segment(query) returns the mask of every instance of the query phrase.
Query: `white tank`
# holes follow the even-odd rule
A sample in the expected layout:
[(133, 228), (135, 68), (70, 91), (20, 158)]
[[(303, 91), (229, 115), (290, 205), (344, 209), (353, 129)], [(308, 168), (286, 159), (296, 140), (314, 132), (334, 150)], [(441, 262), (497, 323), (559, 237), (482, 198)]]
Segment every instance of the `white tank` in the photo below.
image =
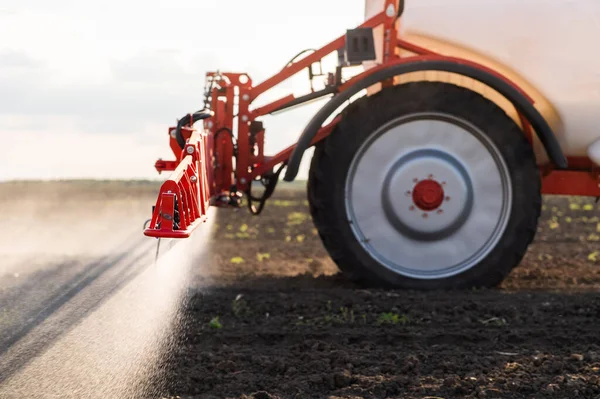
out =
[[(467, 58), (491, 67), (513, 79), (535, 99), (537, 107), (552, 126), (566, 156), (588, 156), (596, 162), (600, 162), (600, 57), (594, 38), (600, 38), (600, 1), (596, 0), (415, 0), (405, 0), (405, 11), (400, 22), (399, 37), (444, 54)], [(428, 72), (402, 77), (401, 81), (428, 79), (451, 82), (469, 87), (494, 100), (518, 122), (514, 108), (496, 93), (477, 82), (447, 73)], [(365, 15), (368, 19), (383, 10), (385, 0), (366, 0)], [(540, 163), (547, 161), (547, 156), (537, 139), (534, 146)], [(381, 61), (382, 31), (376, 29), (375, 34), (378, 51), (378, 61)]]

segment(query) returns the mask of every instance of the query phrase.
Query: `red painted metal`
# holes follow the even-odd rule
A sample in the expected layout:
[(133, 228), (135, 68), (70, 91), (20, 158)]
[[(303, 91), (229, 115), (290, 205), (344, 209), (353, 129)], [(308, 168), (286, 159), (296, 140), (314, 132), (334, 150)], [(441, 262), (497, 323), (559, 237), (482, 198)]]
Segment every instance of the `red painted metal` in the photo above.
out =
[(206, 163), (206, 143), (207, 135), (204, 131), (200, 132), (194, 130), (187, 142), (182, 159), (170, 177), (162, 184), (149, 226), (144, 231), (145, 236), (160, 238), (184, 238), (189, 237), (193, 230), (206, 219), (209, 203), (208, 169)]
[(384, 35), (383, 58), (383, 62), (384, 64), (396, 58), (397, 58), (396, 50), (398, 38), (398, 33), (397, 29), (398, 21), (398, 0), (386, 0), (384, 10), (393, 9), (394, 13), (390, 16), (386, 14), (384, 22)]
[(542, 193), (548, 195), (586, 196), (595, 197), (600, 197), (600, 172), (569, 170), (565, 171), (561, 170), (555, 170), (542, 177)]
[(155, 162), (155, 168), (160, 175), (163, 171), (174, 171), (177, 166), (178, 162), (176, 161), (167, 161), (160, 159)]
[(551, 195), (585, 196), (600, 197), (600, 167), (594, 163), (587, 157), (568, 157), (569, 170), (554, 170), (551, 165), (544, 165), (540, 166), (540, 172), (542, 180), (542, 194)]
[[(174, 171), (181, 159), (181, 150), (174, 135), (170, 133), (176, 129), (175, 127), (171, 127), (168, 129), (169, 141), (169, 145), (175, 157), (175, 160), (169, 160), (167, 161), (160, 159), (155, 162), (155, 168), (160, 175), (164, 171)], [(182, 133), (183, 137), (187, 140), (191, 134), (191, 129), (182, 128)]]
[(246, 191), (250, 184), (250, 165), (251, 167), (250, 155), (251, 151), (249, 126), (252, 120), (249, 110), (252, 85), (251, 79), (245, 75), (248, 78), (246, 83), (239, 83), (238, 110), (238, 129), (237, 140), (238, 152), (236, 160), (236, 180), (237, 188), (241, 191)]
[(213, 159), (213, 173), (209, 173), (209, 185), (211, 188), (211, 197), (215, 194), (227, 191), (232, 187), (234, 181), (233, 172), (233, 141), (232, 132), (233, 126), (232, 122), (233, 116), (233, 95), (232, 90), (225, 90), (225, 96), (221, 97), (215, 93), (212, 100), (212, 104), (211, 108), (215, 111), (215, 116), (204, 123), (205, 127), (208, 131), (209, 143), (208, 141), (209, 159)]
[(590, 158), (583, 156), (578, 157), (569, 157), (567, 158), (570, 170), (579, 171), (595, 172), (600, 172), (600, 167), (593, 162)]

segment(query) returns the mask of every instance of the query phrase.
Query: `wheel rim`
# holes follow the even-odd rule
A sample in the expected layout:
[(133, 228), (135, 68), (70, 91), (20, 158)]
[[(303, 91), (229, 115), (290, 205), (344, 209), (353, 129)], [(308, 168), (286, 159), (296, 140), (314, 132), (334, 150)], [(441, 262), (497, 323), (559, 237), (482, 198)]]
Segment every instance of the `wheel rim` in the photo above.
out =
[(421, 113), (398, 118), (381, 127), (362, 144), (350, 166), (346, 182), (345, 203), (349, 223), (357, 239), (369, 255), (392, 272), (411, 278), (428, 279), (445, 278), (467, 271), (485, 258), (501, 239), (509, 219), (512, 202), (512, 189), (509, 170), (498, 149), (483, 132), (471, 124), (456, 117), (438, 113)]

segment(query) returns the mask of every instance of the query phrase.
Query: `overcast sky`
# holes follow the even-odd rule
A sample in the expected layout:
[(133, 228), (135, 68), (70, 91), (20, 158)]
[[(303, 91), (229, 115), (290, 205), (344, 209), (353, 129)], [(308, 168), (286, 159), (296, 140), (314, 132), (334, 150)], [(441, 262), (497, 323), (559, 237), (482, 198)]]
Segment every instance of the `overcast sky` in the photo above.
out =
[[(0, 0), (0, 170), (0, 179), (30, 178), (101, 177), (138, 178), (156, 177), (153, 165), (157, 157), (171, 157), (165, 129), (186, 113), (197, 109), (201, 106), (205, 72), (216, 69), (249, 72), (257, 83), (276, 72), (298, 51), (311, 47), (319, 47), (363, 21), (364, 0), (325, 1), (315, 0), (291, 1), (254, 0), (173, 0), (167, 1), (115, 0), (93, 1), (57, 0)], [(292, 143), (314, 111), (313, 107), (269, 118), (266, 124), (269, 133), (267, 150), (274, 151)], [(289, 85), (273, 93), (274, 96), (285, 95), (307, 79), (303, 73), (293, 87)]]
[[(162, 2), (134, 0), (0, 0), (0, 179), (90, 177), (144, 178), (157, 177), (152, 165), (158, 157), (171, 158), (166, 131), (178, 118), (202, 105), (205, 72), (216, 69), (250, 73), (256, 84), (279, 71), (293, 55), (306, 48), (318, 48), (364, 21), (365, 0), (171, 0)], [(409, 0), (401, 26), (466, 45), (515, 69), (545, 94), (558, 109), (571, 135), (564, 140), (567, 146), (581, 152), (592, 138), (597, 138), (597, 122), (595, 117), (600, 99), (600, 56), (593, 50), (600, 24), (600, 2), (596, 0)], [(321, 104), (318, 103), (263, 120), (267, 129), (266, 152), (272, 153), (294, 143), (304, 126)], [(270, 93), (272, 98), (308, 90), (306, 71), (295, 79)]]

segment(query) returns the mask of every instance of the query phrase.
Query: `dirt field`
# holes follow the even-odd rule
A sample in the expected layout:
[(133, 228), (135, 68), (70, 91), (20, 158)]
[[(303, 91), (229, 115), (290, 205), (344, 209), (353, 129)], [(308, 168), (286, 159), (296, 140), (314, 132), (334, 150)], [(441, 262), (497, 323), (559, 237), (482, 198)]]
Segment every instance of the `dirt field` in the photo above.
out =
[[(246, 210), (218, 210), (213, 222), (201, 228), (213, 230), (207, 246), (194, 261), (191, 278), (180, 263), (165, 264), (157, 276), (153, 271), (154, 241), (141, 236), (141, 227), (156, 196), (157, 185), (103, 182), (0, 185), (0, 222), (11, 229), (0, 229), (0, 388), (2, 398), (38, 397), (335, 398), (600, 398), (600, 206), (591, 199), (546, 198), (538, 235), (523, 263), (498, 290), (432, 293), (367, 290), (344, 281), (326, 255), (310, 220), (304, 190), (287, 190), (284, 183), (259, 218), (250, 216)], [(185, 303), (178, 311), (180, 295)]]
[(304, 191), (280, 190), (260, 217), (249, 216), (245, 210), (218, 212), (210, 257), (198, 260), (198, 292), (192, 295), (185, 307), (182, 325), (175, 336), (169, 359), (164, 359), (161, 390), (167, 397), (230, 398), (465, 398), (596, 398), (600, 396), (600, 267), (597, 260), (600, 236), (599, 206), (594, 201), (547, 197), (537, 238), (523, 262), (499, 290), (431, 294), (369, 290), (352, 286), (336, 275), (337, 270), (327, 257), (310, 220)]

